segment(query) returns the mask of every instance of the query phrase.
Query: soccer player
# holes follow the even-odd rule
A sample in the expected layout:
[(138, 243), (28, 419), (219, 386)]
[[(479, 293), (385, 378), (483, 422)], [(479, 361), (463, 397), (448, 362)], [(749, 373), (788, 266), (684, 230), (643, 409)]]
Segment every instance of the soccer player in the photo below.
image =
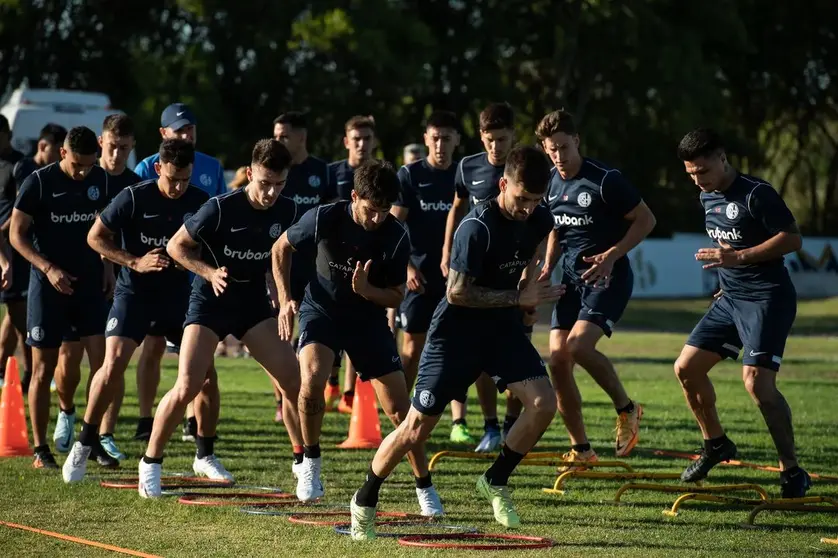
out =
[[(152, 422), (151, 411), (160, 375), (160, 363), (167, 346), (160, 337), (143, 343), (138, 363), (137, 382), (145, 387), (140, 394), (140, 408), (141, 414), (135, 439), (147, 440), (150, 435)], [(159, 131), (162, 139), (184, 139), (196, 144), (197, 138), (197, 119), (189, 107), (183, 103), (173, 103), (164, 109), (161, 115), (161, 127)], [(190, 183), (205, 191), (211, 197), (223, 194), (227, 191), (223, 168), (219, 160), (196, 150), (192, 176)], [(134, 170), (143, 180), (159, 178), (154, 167), (160, 154), (156, 153), (142, 160)], [(187, 414), (188, 419), (183, 428), (183, 441), (194, 441), (197, 423), (190, 404)], [(176, 347), (170, 346), (171, 350), (176, 351)]]
[[(4, 370), (8, 357), (14, 355), (16, 346), (20, 341), (24, 358), (24, 368), (21, 382), (24, 394), (28, 394), (28, 389), (31, 379), (31, 347), (25, 343), (28, 289), (30, 273), (30, 263), (14, 249), (10, 247), (12, 275), (10, 288), (0, 293), (0, 301), (6, 304), (6, 311), (0, 329), (0, 369)], [(4, 196), (8, 196), (8, 215), (4, 214), (5, 218), (0, 228), (11, 244), (9, 232), (12, 210), (17, 194), (25, 179), (38, 169), (52, 163), (60, 161), (60, 149), (64, 142), (67, 132), (65, 128), (54, 124), (47, 124), (40, 132), (35, 155), (31, 158), (21, 158), (14, 164), (13, 171), (14, 184), (17, 191), (13, 192), (9, 189), (4, 190)], [(50, 385), (51, 390), (55, 389), (54, 381)]]
[(550, 164), (542, 152), (532, 147), (517, 147), (509, 153), (498, 197), (479, 204), (467, 215), (456, 231), (445, 297), (435, 311), (420, 365), (412, 406), (405, 420), (384, 440), (373, 459), (364, 484), (351, 500), (351, 537), (356, 540), (375, 539), (375, 517), (381, 485), (407, 452), (421, 445), (430, 435), (449, 401), (467, 389), (482, 371), (490, 374), (499, 391), (510, 389), (523, 403), (526, 410), (512, 427), (497, 459), (477, 483), (478, 494), (490, 501), (496, 521), (511, 529), (521, 525), (507, 487), (510, 474), (540, 438), (556, 414), (556, 401), (542, 360), (526, 334), (521, 311), (558, 299), (564, 287), (535, 279), (537, 261), (545, 248), (552, 221), (549, 211), (539, 204), (549, 182)]
[(435, 111), (428, 117), (425, 128), (424, 140), (429, 152), (427, 157), (401, 167), (398, 174), (401, 185), (401, 197), (393, 204), (392, 214), (404, 223), (409, 233), (411, 253), (407, 269), (406, 293), (400, 309), (403, 334), (401, 354), (408, 391), (412, 388), (418, 372), (419, 360), (434, 310), (445, 295), (445, 282), (440, 269), (441, 252), (448, 213), (454, 198), (454, 183), (457, 166), (452, 157), (460, 140), (458, 131), (459, 125), (456, 115), (447, 111)]
[[(343, 200), (350, 201), (354, 183), (353, 179), (355, 170), (366, 161), (372, 160), (374, 150), (377, 144), (375, 122), (372, 116), (355, 115), (345, 123), (343, 143), (348, 153), (347, 159), (331, 163), (328, 167), (329, 177), (329, 201)], [(353, 404), (356, 369), (350, 358), (347, 357), (344, 378), (344, 392), (338, 405), (338, 411), (345, 413), (351, 413)], [(337, 354), (336, 359), (341, 357)]]
[(811, 485), (809, 474), (798, 465), (790, 408), (776, 384), (787, 338), (796, 316), (797, 304), (796, 291), (783, 262), (783, 256), (801, 249), (802, 239), (794, 217), (776, 190), (762, 179), (740, 173), (729, 163), (721, 138), (713, 130), (701, 128), (684, 135), (678, 147), (678, 156), (684, 163), (686, 171), (701, 191), (699, 198), (704, 209), (706, 230), (716, 247), (700, 249), (695, 257), (707, 269), (718, 269), (721, 292), (689, 336), (674, 367), (688, 403), (702, 432), (705, 445), (700, 457), (686, 468), (681, 477), (684, 482), (700, 481), (717, 464), (737, 457), (737, 446), (726, 436), (715, 407), (716, 395), (708, 374), (715, 365), (725, 358), (736, 359), (743, 348), (743, 379), (746, 389), (760, 410), (779, 455), (782, 498), (802, 498)]
[[(514, 113), (507, 103), (494, 103), (487, 106), (479, 115), (480, 135), (485, 151), (462, 158), (456, 173), (456, 194), (447, 218), (441, 263), (442, 277), (447, 277), (454, 232), (469, 208), (483, 201), (496, 197), (499, 192), (499, 180), (503, 176), (506, 159), (514, 143)], [(497, 450), (502, 440), (501, 426), (497, 417), (497, 393), (490, 377), (484, 374), (479, 377), (476, 383), (478, 398), (484, 417), (484, 434), (476, 448), (477, 452), (491, 452)], [(466, 444), (475, 443), (466, 425), (466, 391), (451, 402), (453, 424), (450, 436), (452, 442)], [(506, 415), (503, 427), (503, 432), (508, 432), (521, 411), (521, 403), (508, 393)]]
[[(619, 171), (580, 154), (579, 137), (572, 115), (562, 109), (545, 115), (537, 127), (535, 135), (554, 164), (550, 185), (544, 200), (553, 214), (555, 225), (542, 274), (549, 276), (557, 262), (561, 245), (565, 254), (563, 262), (563, 281), (568, 287), (567, 294), (558, 301), (553, 311), (550, 338), (550, 369), (560, 411), (573, 447), (564, 456), (565, 461), (596, 461), (597, 457), (588, 440), (582, 416), (581, 397), (573, 375), (574, 362), (580, 364), (611, 398), (617, 413), (615, 452), (618, 457), (628, 456), (638, 441), (638, 427), (643, 407), (629, 398), (610, 360), (595, 347), (603, 336), (611, 337), (613, 328), (622, 316), (633, 291), (633, 274), (627, 254), (651, 232), (656, 222), (651, 211), (634, 188)], [(560, 470), (570, 470), (573, 466), (565, 466)]]
[[(307, 149), (307, 140), (308, 126), (306, 116), (300, 112), (290, 111), (281, 115), (274, 120), (274, 137), (287, 147), (292, 157), (292, 166), (289, 172), (286, 187), (282, 194), (296, 201), (300, 217), (312, 208), (328, 201), (334, 196), (329, 187), (328, 166), (326, 162), (310, 154)], [(291, 297), (299, 305), (304, 295), (306, 286), (314, 273), (314, 251), (307, 254), (299, 253), (295, 254), (292, 268), (291, 285)], [(333, 372), (326, 387), (326, 396), (327, 411), (336, 407), (341, 397), (338, 381), (338, 373), (340, 366), (340, 355), (337, 354)], [(277, 401), (276, 422), (282, 421), (281, 394), (275, 383), (274, 390)]]
[[(68, 483), (82, 480), (85, 474), (87, 458), (98, 444), (105, 445), (104, 436), (99, 436), (99, 425), (112, 401), (121, 398), (124, 387), (124, 375), (133, 354), (145, 337), (165, 337), (179, 346), (190, 292), (189, 276), (184, 270), (176, 268), (166, 253), (166, 245), (185, 221), (195, 213), (208, 198), (205, 192), (189, 184), (194, 158), (194, 145), (186, 140), (163, 140), (160, 147), (157, 172), (160, 178), (142, 182), (121, 192), (96, 220), (88, 235), (89, 245), (104, 257), (120, 265), (121, 270), (106, 328), (106, 352), (104, 364), (94, 375), (79, 439), (74, 445), (63, 467), (63, 479)], [(198, 453), (193, 464), (194, 472), (213, 478), (223, 478), (214, 455), (202, 455)]]
[[(242, 340), (255, 360), (277, 380), (289, 405), (283, 407), (285, 424), (294, 449), (295, 461), (300, 461), (302, 441), (296, 407), (300, 378), (298, 364), (290, 344), (278, 338), (278, 330), (266, 284), (270, 279), (271, 247), (283, 231), (288, 229), (296, 219), (296, 203), (281, 195), (291, 163), (290, 152), (275, 139), (264, 139), (255, 144), (248, 173), (248, 186), (209, 200), (184, 224), (167, 244), (168, 255), (178, 264), (197, 275), (192, 287), (180, 349), (178, 377), (175, 385), (159, 403), (145, 455), (139, 463), (139, 494), (145, 498), (161, 496), (161, 470), (164, 447), (183, 415), (187, 404), (200, 395), (218, 398), (217, 373), (212, 365), (216, 346), (228, 333)], [(213, 456), (217, 413), (208, 421), (198, 412), (198, 456)], [(232, 479), (232, 475), (214, 458), (215, 470), (224, 478)], [(199, 401), (194, 405), (199, 411), (203, 409)]]
[[(342, 201), (312, 209), (275, 244), (273, 269), (280, 302), (280, 337), (290, 340), (294, 314), (300, 310), (299, 358), (302, 377), (299, 406), (304, 443), (304, 461), (297, 473), (297, 496), (302, 502), (322, 498), (324, 490), (320, 474), (322, 465), (320, 438), (325, 404), (323, 390), (336, 353), (342, 348), (356, 364), (361, 380), (371, 381), (382, 407), (394, 424), (398, 425), (408, 412), (409, 397), (394, 337), (387, 324), (385, 308), (399, 307), (403, 295), (410, 249), (407, 230), (389, 212), (400, 191), (399, 179), (389, 164), (379, 161), (368, 161), (356, 169), (351, 202)], [(442, 515), (443, 510), (429, 473), (423, 444), (418, 444), (408, 456), (416, 483), (416, 491), (422, 514), (428, 516)], [(300, 249), (316, 249), (316, 275), (309, 284), (299, 310), (290, 295), (291, 254)]]
[[(71, 333), (79, 337), (81, 343), (73, 343), (71, 357), (67, 365), (72, 368), (70, 376), (77, 376), (84, 348), (93, 366), (100, 366), (104, 356), (104, 330), (106, 314), (105, 284), (113, 278), (112, 266), (87, 246), (88, 229), (109, 198), (109, 181), (107, 173), (96, 165), (98, 147), (96, 135), (85, 126), (71, 129), (60, 152), (62, 159), (35, 172), (24, 181), (11, 218), (10, 236), (13, 247), (32, 264), (28, 298), (27, 342), (33, 349), (33, 377), (28, 396), (35, 449), (34, 467), (58, 468), (46, 440), (46, 431), (50, 402), (49, 383), (55, 371), (60, 346), (65, 335)], [(72, 400), (73, 393), (59, 388), (59, 403), (65, 424), (70, 423), (70, 433), (60, 440), (72, 442), (72, 422), (66, 418), (73, 415), (75, 409), (66, 407), (66, 399)], [(98, 456), (101, 464), (112, 464), (113, 460), (102, 461), (108, 456)]]

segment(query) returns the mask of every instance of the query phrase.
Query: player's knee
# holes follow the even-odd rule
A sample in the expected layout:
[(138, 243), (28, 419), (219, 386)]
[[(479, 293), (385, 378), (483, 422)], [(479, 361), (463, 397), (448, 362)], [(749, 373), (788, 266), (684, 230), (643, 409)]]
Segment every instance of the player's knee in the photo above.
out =
[(743, 369), (743, 381), (747, 391), (754, 401), (758, 403), (773, 400), (776, 394), (775, 373), (769, 370), (765, 370), (752, 366), (745, 366)]
[(549, 360), (550, 369), (556, 373), (566, 373), (573, 370), (573, 358), (571, 354), (567, 343), (563, 343), (551, 349)]
[(688, 388), (691, 380), (697, 376), (700, 372), (696, 367), (691, 364), (689, 360), (680, 356), (674, 363), (674, 372), (680, 383), (684, 388)]
[(540, 422), (545, 422), (549, 423), (555, 415), (557, 411), (557, 399), (554, 393), (551, 391), (548, 393), (540, 394), (535, 397), (531, 406), (525, 411), (528, 413), (533, 412)]
[(567, 351), (570, 355), (570, 359), (575, 362), (585, 362), (594, 351), (595, 353), (595, 346), (586, 338), (582, 336), (572, 335), (567, 338)]

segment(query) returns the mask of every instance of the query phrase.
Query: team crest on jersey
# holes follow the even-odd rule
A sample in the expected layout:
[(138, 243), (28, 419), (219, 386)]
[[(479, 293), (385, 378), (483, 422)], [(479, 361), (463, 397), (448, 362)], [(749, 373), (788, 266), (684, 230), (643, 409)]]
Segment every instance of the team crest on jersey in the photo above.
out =
[(114, 330), (118, 324), (118, 318), (114, 317), (107, 321), (106, 330), (109, 332)]
[(37, 342), (43, 340), (44, 336), (44, 329), (38, 326), (31, 328), (30, 335), (32, 339)]
[(435, 396), (428, 390), (423, 390), (420, 394), (419, 398), (420, 404), (426, 408), (429, 408), (433, 406), (435, 402)]
[(100, 195), (99, 188), (96, 186), (92, 186), (88, 188), (87, 193), (89, 200), (94, 201), (98, 200)]
[(726, 215), (729, 220), (734, 220), (738, 217), (739, 213), (739, 209), (736, 204), (731, 202), (726, 207)]
[(207, 187), (211, 185), (212, 183), (212, 178), (210, 175), (206, 174), (201, 174), (199, 178), (200, 183), (204, 186)]
[(280, 236), (282, 229), (280, 223), (276, 223), (271, 226), (269, 230), (269, 234), (271, 238), (277, 238)]
[(320, 177), (316, 175), (310, 175), (308, 178), (308, 182), (309, 186), (313, 188), (317, 188), (320, 186), (321, 182)]
[(577, 198), (577, 202), (580, 207), (588, 207), (591, 203), (591, 195), (587, 192), (581, 192)]

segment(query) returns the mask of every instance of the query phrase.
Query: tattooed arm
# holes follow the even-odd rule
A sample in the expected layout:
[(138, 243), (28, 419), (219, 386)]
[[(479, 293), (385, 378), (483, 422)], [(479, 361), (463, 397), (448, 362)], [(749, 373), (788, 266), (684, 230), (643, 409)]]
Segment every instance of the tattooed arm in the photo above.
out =
[(507, 307), (517, 307), (519, 304), (520, 290), (498, 290), (474, 285), (476, 279), (450, 268), (448, 277), (446, 293), (448, 302), (455, 305), (478, 308)]

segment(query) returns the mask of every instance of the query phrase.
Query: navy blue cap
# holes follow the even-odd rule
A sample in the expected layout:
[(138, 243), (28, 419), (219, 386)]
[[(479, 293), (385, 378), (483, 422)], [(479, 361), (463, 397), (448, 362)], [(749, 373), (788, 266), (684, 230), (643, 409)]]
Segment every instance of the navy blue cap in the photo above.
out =
[(161, 114), (161, 126), (164, 128), (169, 128), (176, 130), (188, 125), (196, 125), (197, 121), (189, 107), (182, 103), (175, 103), (168, 106)]

